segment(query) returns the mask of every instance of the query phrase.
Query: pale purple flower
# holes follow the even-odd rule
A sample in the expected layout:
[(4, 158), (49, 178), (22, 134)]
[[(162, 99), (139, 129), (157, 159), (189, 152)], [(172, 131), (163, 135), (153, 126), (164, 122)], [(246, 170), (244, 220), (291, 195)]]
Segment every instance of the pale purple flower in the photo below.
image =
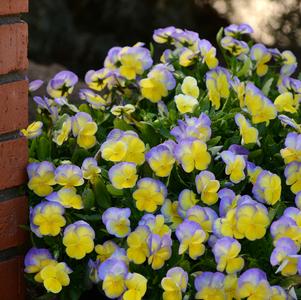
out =
[(42, 268), (42, 264), (41, 263), (46, 260), (53, 260), (53, 257), (48, 249), (40, 248), (41, 249), (35, 248), (31, 248), (27, 253), (24, 260), (25, 270), (23, 270), (27, 273), (34, 273), (38, 272)]
[(270, 262), (272, 266), (280, 265), (285, 260), (287, 256), (294, 255), (298, 253), (300, 247), (292, 240), (290, 238), (284, 237), (277, 240), (277, 241), (274, 249), (272, 253), (270, 258)]
[(71, 94), (75, 85), (78, 81), (78, 79), (77, 75), (70, 71), (62, 71), (58, 73), (49, 81), (49, 82), (47, 86), (47, 91), (49, 95), (53, 98), (55, 98), (67, 96)]
[(29, 92), (31, 92), (31, 93), (37, 90), (42, 86), (44, 82), (41, 80), (33, 80), (35, 81), (31, 81), (29, 84)]
[(238, 25), (236, 24), (232, 24), (224, 28), (224, 31), (225, 35), (230, 36), (235, 36), (245, 34), (252, 34), (254, 31), (250, 25), (243, 23)]
[(130, 232), (130, 222), (129, 218), (131, 214), (131, 212), (130, 208), (123, 208), (111, 207), (104, 211), (104, 212), (102, 216), (102, 221), (106, 227), (107, 231), (111, 234), (114, 235), (119, 238), (127, 236)]

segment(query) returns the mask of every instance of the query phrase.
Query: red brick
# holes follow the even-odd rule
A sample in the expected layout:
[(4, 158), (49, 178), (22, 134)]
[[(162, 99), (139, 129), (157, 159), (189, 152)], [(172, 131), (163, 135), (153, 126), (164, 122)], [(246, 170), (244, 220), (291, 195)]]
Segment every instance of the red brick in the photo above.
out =
[(0, 202), (0, 237), (1, 235), (0, 244), (0, 250), (2, 250), (18, 246), (24, 244), (28, 236), (28, 232), (20, 227), (20, 225), (26, 225), (28, 217), (28, 202), (26, 196), (22, 196), (16, 198)]
[(0, 7), (0, 15), (13, 15), (21, 13), (28, 12), (28, 0), (1, 0)]
[(17, 186), (25, 182), (27, 178), (25, 170), (26, 170), (27, 160), (28, 155), (27, 140), (24, 138), (20, 138), (8, 141), (0, 142), (0, 190), (12, 187)]
[(28, 82), (24, 80), (0, 85), (0, 134), (11, 132), (21, 129), (26, 127), (28, 123)]
[(23, 257), (19, 256), (5, 261), (0, 262), (0, 300), (24, 300), (25, 298), (24, 292), (25, 288), (24, 284), (23, 261)]
[(15, 71), (20, 70), (26, 70), (28, 66), (27, 52), (28, 40), (28, 27), (26, 23), (18, 23), (16, 24), (8, 24), (0, 26), (0, 74), (4, 74)]

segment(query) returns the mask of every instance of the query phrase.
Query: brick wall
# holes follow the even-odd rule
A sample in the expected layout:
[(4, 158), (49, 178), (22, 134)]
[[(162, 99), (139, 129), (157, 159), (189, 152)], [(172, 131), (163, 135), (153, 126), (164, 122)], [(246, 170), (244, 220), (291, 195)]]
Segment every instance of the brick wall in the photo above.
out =
[(27, 24), (21, 20), (21, 14), (28, 12), (28, 0), (0, 0), (0, 300), (21, 300), (25, 299), (25, 292), (23, 274), (23, 255), (27, 237), (26, 233), (19, 225), (26, 224), (28, 213), (27, 199), (24, 195), (24, 184), (26, 180), (25, 168), (27, 163), (27, 144), (25, 139), (19, 136), (18, 130), (27, 126), (28, 116), (28, 99), (27, 94), (28, 84), (25, 78), (25, 74), (28, 64), (27, 55), (28, 33)]

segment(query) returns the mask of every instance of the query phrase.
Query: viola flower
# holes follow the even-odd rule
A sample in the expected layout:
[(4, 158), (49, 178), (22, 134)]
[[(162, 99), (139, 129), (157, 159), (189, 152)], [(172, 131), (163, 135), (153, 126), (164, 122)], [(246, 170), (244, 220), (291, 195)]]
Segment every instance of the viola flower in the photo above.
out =
[(301, 134), (298, 134), (294, 132), (289, 132), (285, 140), (285, 148), (280, 150), (281, 155), (284, 160), (285, 164), (288, 164), (295, 161), (297, 162), (301, 162)]
[(284, 237), (279, 239), (278, 239), (275, 245), (275, 247), (271, 255), (270, 260), (271, 265), (274, 266), (279, 265), (279, 267), (276, 272), (276, 273), (280, 272), (284, 276), (291, 276), (296, 274), (297, 272), (298, 258), (297, 254), (300, 250), (300, 246), (295, 243), (294, 241), (289, 238)]
[(209, 69), (213, 69), (217, 67), (219, 62), (218, 63), (218, 59), (216, 57), (216, 48), (212, 46), (212, 44), (208, 41), (204, 39), (203, 39), (199, 41), (198, 48), (200, 52), (202, 58), (202, 62), (206, 64)]
[(168, 147), (168, 146), (161, 144), (150, 149), (147, 153), (145, 157), (151, 169), (155, 172), (156, 176), (162, 177), (166, 177), (170, 174), (172, 169), (175, 162), (175, 158), (174, 158), (173, 154)]
[(64, 207), (67, 208), (81, 209), (83, 208), (83, 204), (81, 196), (76, 193), (76, 189), (73, 187), (64, 187), (59, 190), (59, 191), (51, 193), (51, 194), (46, 197), (46, 200), (59, 203)]
[(172, 251), (171, 249), (172, 243), (171, 237), (169, 235), (165, 235), (162, 237), (156, 234), (151, 233), (147, 239), (149, 251), (150, 254), (148, 258), (148, 264), (151, 265), (151, 266), (153, 270), (157, 270), (162, 268), (166, 260), (167, 260), (171, 257)]
[(107, 140), (102, 144), (100, 149), (102, 154), (102, 158), (108, 161), (117, 162), (123, 161), (126, 155), (127, 150), (127, 146), (125, 142), (121, 140)]
[(53, 257), (48, 249), (40, 248), (41, 249), (35, 248), (31, 248), (27, 253), (24, 260), (25, 269), (24, 270), (25, 272), (30, 274), (33, 273), (39, 273), (45, 266), (56, 261), (53, 258)]
[(32, 226), (34, 226), (37, 233), (42, 236), (43, 235), (57, 236), (60, 232), (62, 227), (66, 225), (66, 221), (64, 217), (65, 210), (63, 206), (58, 203), (50, 202), (41, 202), (33, 208), (31, 215), (30, 221)]
[(264, 122), (268, 124), (270, 120), (275, 119), (277, 115), (277, 111), (275, 106), (253, 83), (249, 82), (246, 87), (245, 94), (245, 104), (249, 113), (251, 114), (252, 118), (252, 124), (256, 124)]
[(125, 283), (127, 289), (123, 295), (121, 300), (133, 300), (133, 299), (137, 300), (141, 300), (144, 295), (145, 295), (147, 288), (147, 280), (143, 275), (136, 273), (128, 273), (126, 278)]
[(224, 28), (224, 32), (226, 36), (236, 37), (244, 34), (248, 34), (249, 35), (253, 33), (254, 32), (251, 26), (247, 24), (242, 23), (238, 25), (236, 24), (232, 24)]
[(245, 158), (241, 155), (236, 155), (232, 152), (228, 150), (229, 151), (224, 151), (221, 153), (221, 157), (224, 162), (226, 165), (225, 174), (230, 175), (230, 179), (233, 183), (237, 183), (245, 179), (245, 175), (244, 170), (246, 166)]
[(281, 180), (279, 176), (268, 171), (262, 171), (258, 177), (253, 187), (252, 191), (256, 199), (261, 202), (266, 204), (273, 205), (280, 200), (281, 194)]
[(235, 208), (237, 207), (237, 203), (239, 198), (241, 197), (240, 195), (236, 196), (234, 192), (231, 190), (227, 188), (223, 188), (218, 192), (218, 196), (220, 199), (219, 209), (219, 213), (220, 217), (224, 217), (230, 209)]
[(85, 100), (86, 101), (90, 104), (92, 108), (104, 110), (107, 104), (108, 104), (106, 100), (100, 95), (89, 89), (81, 89), (79, 93), (79, 96), (81, 100)]
[(229, 274), (235, 273), (241, 271), (244, 265), (244, 260), (242, 257), (238, 256), (241, 250), (241, 246), (239, 242), (235, 239), (228, 237), (224, 237), (217, 240), (213, 247), (213, 253), (215, 257), (215, 260), (217, 264), (217, 270), (221, 272), (225, 270)]
[(185, 139), (191, 137), (198, 139), (204, 142), (207, 142), (211, 137), (211, 121), (209, 117), (204, 113), (201, 113), (199, 117), (198, 118), (194, 117), (189, 117), (185, 114), (185, 121), (179, 120), (178, 121), (178, 126), (174, 127), (170, 132), (176, 139), (179, 143), (182, 139)]
[(37, 111), (38, 111), (40, 114), (42, 110), (46, 110), (50, 115), (51, 119), (54, 121), (56, 121), (58, 117), (59, 109), (53, 99), (50, 99), (44, 96), (43, 98), (38, 96), (34, 96), (33, 99), (35, 103), (36, 103), (38, 107)]
[(124, 47), (119, 53), (119, 61), (121, 65), (119, 69), (120, 75), (124, 77), (129, 80), (133, 80), (136, 79), (137, 75), (142, 75), (144, 71), (151, 67), (153, 62), (151, 56), (150, 52), (148, 49), (138, 46), (131, 47)]
[(182, 219), (179, 213), (178, 214), (179, 206), (179, 202), (177, 201), (172, 202), (170, 199), (165, 199), (164, 203), (161, 208), (161, 210), (160, 210), (163, 215), (166, 222), (172, 224), (170, 225), (171, 229), (176, 229), (177, 226), (181, 223), (182, 223)]
[(185, 77), (183, 81), (181, 86), (181, 90), (184, 94), (192, 97), (196, 99), (199, 97), (199, 90), (198, 86), (197, 81), (194, 77), (188, 76), (186, 77)]
[(140, 80), (139, 84), (140, 86), (142, 96), (147, 99), (154, 103), (159, 102), (162, 98), (167, 96), (170, 90), (174, 89), (176, 82), (174, 78), (172, 73), (168, 70), (166, 66), (160, 64), (153, 67), (151, 71), (148, 73), (147, 78)]
[(195, 169), (200, 170), (205, 170), (211, 162), (211, 157), (207, 149), (207, 145), (203, 142), (194, 138), (188, 138), (180, 141), (176, 146), (174, 152), (175, 156), (177, 160), (182, 166), (185, 172), (190, 173)]
[(284, 174), (286, 178), (286, 184), (290, 186), (291, 191), (295, 194), (299, 193), (301, 190), (301, 163), (299, 162), (293, 161), (286, 166)]
[(299, 97), (295, 96), (290, 92), (286, 92), (281, 94), (275, 99), (274, 103), (278, 111), (279, 112), (283, 112), (283, 111), (291, 113), (296, 113), (299, 107), (300, 99)]
[(272, 223), (270, 231), (274, 241), (274, 245), (279, 239), (284, 238), (289, 238), (294, 241), (297, 245), (301, 245), (301, 229), (294, 219), (289, 216), (282, 216), (277, 220)]
[(88, 157), (84, 159), (81, 169), (83, 174), (83, 178), (89, 180), (92, 184), (96, 184), (95, 183), (99, 177), (101, 172), (101, 168), (99, 167), (98, 166), (96, 159), (92, 157)]
[(290, 118), (285, 115), (278, 115), (278, 119), (280, 120), (282, 125), (285, 127), (288, 125), (289, 126), (298, 132), (301, 132), (301, 128), (299, 124), (297, 124), (297, 122), (291, 118)]
[(145, 160), (145, 156), (144, 153), (146, 148), (144, 143), (139, 137), (136, 133), (132, 132), (126, 131), (122, 138), (121, 139), (125, 142), (127, 146), (127, 150), (124, 159), (124, 161), (131, 162), (136, 164), (139, 165), (143, 164)]
[(22, 135), (24, 136), (28, 139), (33, 139), (41, 135), (42, 133), (43, 122), (38, 121), (30, 124), (26, 129), (22, 129), (21, 132)]
[(69, 117), (67, 117), (65, 121), (62, 124), (61, 128), (58, 130), (54, 131), (53, 135), (53, 139), (52, 139), (57, 145), (61, 146), (64, 142), (68, 140), (70, 132), (71, 132), (72, 124), (72, 119)]
[(250, 182), (254, 185), (256, 182), (258, 177), (261, 173), (264, 170), (261, 167), (257, 166), (254, 164), (250, 162), (247, 162), (247, 173), (249, 177)]
[(89, 149), (93, 147), (96, 143), (96, 139), (95, 135), (97, 131), (97, 124), (93, 121), (91, 116), (87, 113), (83, 112), (79, 112), (73, 117), (72, 118), (72, 131), (74, 136), (77, 137), (77, 144), (81, 147), (85, 149)]
[(115, 116), (119, 117), (125, 115), (129, 115), (133, 113), (136, 109), (134, 105), (130, 104), (125, 104), (127, 105), (113, 105), (113, 106), (110, 111)]
[(241, 274), (238, 280), (238, 295), (240, 298), (253, 299), (270, 299), (271, 293), (271, 289), (267, 280), (266, 274), (262, 271), (261, 270), (256, 268), (246, 270), (243, 274)]
[(178, 300), (182, 300), (182, 293), (186, 293), (185, 292), (187, 288), (188, 280), (188, 273), (184, 271), (181, 267), (176, 267), (169, 269), (166, 275), (161, 281), (161, 285), (164, 290), (163, 295), (163, 300), (167, 300), (171, 299)]
[(218, 200), (218, 196), (217, 192), (220, 187), (220, 185), (219, 181), (215, 179), (215, 177), (213, 173), (209, 171), (202, 171), (196, 176), (195, 181), (196, 186), (197, 190), (198, 193), (201, 194), (201, 200), (207, 205), (211, 205), (215, 204)]
[(178, 110), (181, 114), (189, 113), (193, 113), (195, 109), (198, 104), (198, 100), (190, 95), (179, 94), (177, 95), (176, 95), (174, 99)]
[(270, 223), (266, 207), (254, 201), (255, 205), (250, 203), (239, 205), (236, 212), (236, 227), (239, 232), (249, 240), (253, 241), (254, 240), (263, 238)]
[(190, 208), (187, 212), (186, 216), (187, 220), (192, 221), (193, 221), (199, 224), (206, 234), (206, 240), (208, 239), (209, 235), (209, 233), (212, 233), (213, 229), (213, 225), (217, 219), (218, 217), (215, 211), (209, 207), (203, 207), (196, 205), (194, 207)]
[(149, 251), (147, 241), (147, 239), (150, 233), (150, 231), (147, 226), (141, 225), (128, 235), (127, 240), (128, 249), (127, 250), (127, 256), (129, 260), (134, 262), (136, 264), (140, 264), (144, 263), (146, 259), (149, 255)]
[(108, 240), (101, 245), (101, 244), (97, 244), (95, 247), (95, 251), (97, 254), (97, 258), (100, 262), (104, 262), (105, 260), (109, 259), (118, 248), (117, 244), (110, 240)]
[(102, 216), (102, 221), (106, 227), (107, 231), (111, 234), (116, 236), (120, 238), (125, 237), (129, 234), (131, 230), (130, 227), (130, 222), (129, 218), (131, 214), (131, 210), (128, 208), (123, 208), (111, 207), (104, 211), (103, 215)]
[(249, 52), (249, 48), (247, 43), (243, 41), (232, 38), (234, 37), (228, 36), (226, 36), (221, 39), (221, 45), (224, 49), (228, 50), (231, 54), (237, 57), (237, 56), (248, 53)]
[(208, 90), (208, 97), (215, 109), (219, 109), (221, 105), (221, 98), (225, 99), (229, 97), (230, 91), (229, 92), (230, 84), (230, 75), (229, 73), (226, 69), (219, 67), (216, 68), (211, 70), (206, 73), (206, 86)]
[(188, 67), (194, 64), (198, 59), (199, 54), (198, 52), (186, 47), (181, 47), (183, 48), (179, 48), (177, 52), (178, 52), (179, 58), (179, 64), (184, 67)]
[(155, 216), (151, 214), (145, 214), (141, 219), (139, 222), (139, 225), (144, 226), (144, 225), (148, 227), (151, 232), (152, 233), (160, 236), (161, 237), (165, 236), (166, 235), (170, 236), (171, 234), (171, 230), (168, 225), (165, 224), (165, 220), (163, 215), (157, 215)]
[[(104, 61), (104, 65), (105, 69), (109, 70), (110, 71), (115, 70), (118, 68), (119, 56), (120, 51), (121, 53), (122, 47), (112, 47), (108, 52), (106, 57)], [(93, 74), (92, 71), (91, 74)]]
[(123, 294), (126, 289), (125, 281), (128, 273), (128, 267), (125, 262), (121, 260), (116, 258), (112, 258), (107, 260), (100, 265), (98, 269), (98, 277), (103, 281), (102, 288), (108, 298), (114, 299), (119, 297)]
[(36, 163), (38, 162), (30, 163), (27, 167), (27, 173), (29, 178), (28, 187), (31, 190), (36, 194), (41, 197), (43, 197), (49, 195), (53, 190), (52, 186), (56, 184), (54, 172), (55, 172), (55, 168), (53, 164), (52, 163), (47, 161), (42, 161), (44, 162)]
[(117, 129), (113, 129), (108, 135), (106, 141), (102, 144), (100, 149), (102, 153), (102, 157), (106, 160), (112, 161), (114, 162), (118, 162), (122, 161), (135, 163), (139, 165), (143, 164), (145, 160), (144, 154), (145, 150), (145, 145), (136, 133), (132, 131), (122, 131)]
[(189, 209), (195, 206), (199, 200), (197, 198), (196, 200), (196, 195), (193, 191), (186, 189), (185, 189), (181, 191), (178, 197), (178, 204), (179, 202), (178, 210), (179, 214), (183, 217), (185, 217), (188, 210)]
[(265, 75), (267, 73), (268, 69), (267, 63), (271, 60), (272, 56), (271, 54), (266, 47), (262, 44), (258, 44), (260, 43), (253, 45), (250, 52), (250, 56), (253, 61), (255, 61), (255, 66), (257, 75), (261, 77)]
[(150, 178), (141, 178), (137, 183), (137, 188), (133, 195), (134, 200), (136, 201), (136, 205), (137, 209), (141, 211), (145, 211), (150, 213), (156, 210), (158, 205), (162, 205), (167, 195), (167, 190), (164, 184), (158, 180)]
[(203, 272), (195, 278), (194, 284), (197, 292), (195, 296), (195, 299), (211, 300), (212, 299), (225, 299), (225, 295), (224, 286), (225, 275), (219, 272), (211, 273), (213, 272)]
[(110, 181), (115, 188), (117, 189), (130, 188), (134, 187), (138, 178), (136, 167), (137, 166), (133, 163), (127, 162), (121, 162), (111, 167), (109, 171), (109, 177)]
[(105, 89), (108, 85), (109, 81), (109, 76), (111, 73), (111, 71), (110, 70), (106, 68), (103, 68), (99, 70), (91, 70), (86, 73), (85, 77), (85, 81), (89, 88), (90, 88), (97, 91), (101, 91)]
[(37, 91), (43, 84), (44, 83), (43, 80), (34, 80), (29, 83), (29, 87), (28, 88), (30, 93)]
[(245, 93), (245, 89), (246, 85), (245, 82), (241, 82), (236, 76), (234, 76), (232, 81), (231, 82), (231, 86), (234, 91), (236, 94), (239, 101), (240, 106), (242, 109), (245, 105), (244, 101)]
[(163, 44), (168, 42), (171, 40), (172, 40), (173, 35), (176, 31), (180, 31), (180, 29), (177, 29), (173, 26), (167, 26), (169, 27), (161, 28), (154, 30), (153, 37), (154, 41), (160, 44)]
[(278, 286), (271, 286), (271, 299), (275, 299), (284, 300), (288, 298), (288, 296), (284, 289), (282, 287)]
[(239, 113), (235, 115), (235, 122), (238, 127), (239, 127), (241, 138), (242, 136), (242, 142), (241, 140), (242, 145), (246, 144), (255, 143), (259, 144), (258, 135), (258, 130), (254, 127), (252, 127), (250, 123), (242, 114)]
[(71, 94), (75, 85), (78, 81), (78, 79), (77, 75), (70, 71), (62, 71), (58, 73), (57, 73), (49, 82), (47, 86), (47, 91), (49, 95), (53, 98), (66, 97)]
[(69, 275), (73, 271), (63, 262), (61, 262), (54, 265), (51, 264), (46, 266), (41, 270), (40, 275), (41, 282), (43, 282), (43, 284), (47, 291), (57, 294), (61, 291), (63, 286), (67, 286), (70, 284), (70, 280)]
[(300, 94), (301, 92), (301, 81), (298, 79), (293, 78), (288, 76), (284, 76), (278, 79), (277, 86), (279, 93), (291, 92), (296, 95)]
[(194, 260), (203, 255), (205, 251), (205, 247), (203, 243), (204, 242), (206, 238), (206, 234), (205, 233), (199, 224), (193, 221), (188, 220), (184, 220), (184, 222), (179, 225), (176, 230), (176, 236), (180, 243), (179, 250), (179, 255), (181, 255), (187, 251), (188, 251), (190, 257)]
[(297, 60), (295, 55), (289, 50), (286, 50), (281, 53), (281, 64), (282, 66), (280, 70), (280, 74), (283, 76), (289, 76), (294, 73), (297, 67)]
[(94, 249), (94, 243), (95, 233), (93, 229), (89, 224), (84, 221), (78, 221), (67, 226), (64, 231), (63, 243), (66, 248), (66, 252), (69, 257), (79, 260), (85, 257), (87, 253), (91, 253)]
[(84, 184), (84, 180), (83, 178), (81, 169), (78, 166), (70, 164), (63, 164), (65, 165), (60, 165), (55, 171), (55, 179), (56, 183), (62, 186), (67, 187), (73, 187), (80, 186)]

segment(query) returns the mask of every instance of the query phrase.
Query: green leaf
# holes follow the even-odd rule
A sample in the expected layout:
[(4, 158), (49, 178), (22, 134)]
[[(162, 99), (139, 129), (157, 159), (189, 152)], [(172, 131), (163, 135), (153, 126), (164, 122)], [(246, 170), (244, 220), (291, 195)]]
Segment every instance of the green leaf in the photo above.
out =
[(73, 153), (71, 160), (73, 164), (81, 165), (84, 159), (91, 156), (91, 155), (88, 150), (81, 148), (77, 148)]
[(123, 119), (115, 118), (113, 124), (114, 122), (114, 128), (116, 128), (122, 130), (133, 130), (134, 132), (134, 128), (130, 125), (126, 123)]
[(88, 106), (85, 102), (85, 104), (81, 104), (79, 107), (79, 109), (81, 112), (85, 112), (89, 114), (91, 114), (91, 110), (89, 106), (89, 104)]
[(218, 45), (222, 44), (221, 43), (221, 40), (223, 36), (224, 29), (225, 28), (221, 27), (216, 36), (216, 40)]
[(269, 93), (273, 82), (274, 80), (274, 78), (270, 78), (270, 79), (266, 81), (262, 89), (262, 93), (263, 92), (265, 96), (268, 96)]
[(117, 189), (110, 184), (106, 185), (106, 187), (109, 193), (114, 196), (122, 196), (123, 194), (123, 190)]
[(250, 59), (251, 58), (247, 58), (244, 62), (243, 66), (242, 67), (237, 73), (237, 75), (238, 77), (245, 76), (247, 75), (251, 68), (252, 63)]
[(89, 210), (94, 206), (95, 202), (95, 196), (93, 190), (89, 188), (85, 188), (85, 189), (82, 194), (82, 199), (84, 207), (84, 209)]
[(89, 215), (85, 214), (74, 213), (75, 216), (81, 219), (90, 222), (88, 221), (92, 222), (96, 222), (101, 220), (101, 216), (103, 215), (99, 214), (93, 214)]
[(207, 142), (208, 147), (212, 147), (217, 145), (221, 139), (221, 136), (217, 136), (211, 139)]
[(93, 186), (95, 195), (95, 199), (98, 206), (105, 209), (110, 207), (111, 205), (111, 199), (110, 195), (102, 178), (100, 176), (97, 180), (96, 184)]
[(136, 125), (140, 131), (141, 133), (142, 140), (146, 143), (147, 143), (151, 146), (154, 146), (160, 143), (160, 136), (156, 130), (150, 123), (144, 122), (137, 122)]
[(44, 137), (46, 136), (42, 136), (38, 139), (37, 152), (37, 156), (40, 161), (46, 160), (51, 157), (51, 143), (48, 138)]

